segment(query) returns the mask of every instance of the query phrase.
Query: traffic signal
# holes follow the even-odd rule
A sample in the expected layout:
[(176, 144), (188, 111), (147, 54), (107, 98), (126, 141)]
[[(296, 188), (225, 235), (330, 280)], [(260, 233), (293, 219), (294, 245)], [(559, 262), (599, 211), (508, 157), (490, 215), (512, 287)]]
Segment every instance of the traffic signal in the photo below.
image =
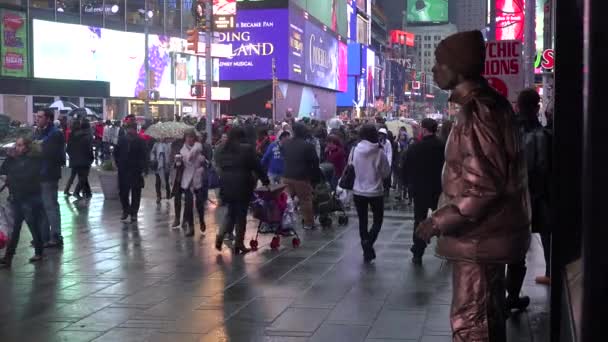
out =
[(191, 97), (196, 98), (203, 98), (204, 96), (205, 89), (204, 88), (204, 84), (202, 83), (196, 83), (191, 85), (191, 89), (190, 93)]
[(189, 29), (191, 30), (187, 30), (187, 50), (194, 52), (195, 54), (199, 52), (198, 51), (199, 31), (196, 29)]
[(160, 95), (159, 91), (155, 90), (150, 90), (148, 95), (148, 99), (152, 101), (158, 101), (160, 99)]

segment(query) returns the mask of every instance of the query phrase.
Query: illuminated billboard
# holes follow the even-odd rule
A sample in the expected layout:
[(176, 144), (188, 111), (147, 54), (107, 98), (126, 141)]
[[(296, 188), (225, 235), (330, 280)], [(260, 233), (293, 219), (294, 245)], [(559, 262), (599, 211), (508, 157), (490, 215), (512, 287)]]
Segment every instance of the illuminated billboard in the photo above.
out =
[(524, 11), (525, 5), (525, 0), (496, 0), (496, 26), (495, 30), (496, 34), (496, 40), (516, 40), (523, 41), (524, 33), (524, 27), (525, 15)]
[(407, 5), (407, 21), (410, 23), (448, 23), (448, 0), (408, 0)]
[[(110, 94), (114, 97), (137, 97), (145, 88), (144, 50), (145, 46), (144, 35), (139, 33), (112, 30), (86, 26), (45, 21), (34, 19), (33, 24), (33, 54), (34, 77), (39, 78), (101, 81), (110, 82)], [(173, 81), (171, 51), (183, 51), (186, 42), (181, 39), (149, 34), (150, 88), (159, 90), (161, 97), (174, 97), (175, 89)], [(190, 98), (190, 84), (195, 78), (204, 79), (204, 58), (199, 58), (198, 68), (194, 57), (183, 55), (178, 57), (175, 72), (177, 83), (177, 97), (184, 99)], [(214, 79), (218, 82), (218, 66), (214, 65)]]
[(236, 0), (213, 0), (213, 27), (215, 31), (230, 30), (235, 29), (236, 4)]

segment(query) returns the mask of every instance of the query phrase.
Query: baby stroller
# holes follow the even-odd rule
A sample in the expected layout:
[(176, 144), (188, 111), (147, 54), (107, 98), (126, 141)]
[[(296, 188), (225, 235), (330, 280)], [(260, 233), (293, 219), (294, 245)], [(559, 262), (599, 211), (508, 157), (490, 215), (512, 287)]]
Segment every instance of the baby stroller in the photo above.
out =
[(328, 163), (323, 163), (320, 165), (321, 175), (320, 183), (315, 186), (313, 198), (313, 207), (315, 211), (316, 218), (317, 216), (322, 227), (330, 227), (333, 222), (331, 218), (332, 214), (337, 213), (338, 223), (340, 225), (348, 225), (348, 217), (343, 204), (338, 197), (335, 190), (332, 190), (330, 181), (334, 176), (334, 168), (332, 164)]
[(270, 245), (271, 249), (277, 249), (280, 245), (281, 235), (295, 235), (292, 241), (292, 246), (295, 248), (299, 247), (301, 241), (293, 226), (293, 204), (284, 190), (286, 186), (282, 185), (272, 185), (269, 187), (261, 187), (255, 190), (254, 195), (254, 200), (251, 205), (254, 218), (260, 220), (255, 238), (250, 241), (250, 246), (253, 251), (258, 250), (258, 235), (265, 232), (261, 230), (263, 226), (270, 227), (273, 231), (274, 235)]

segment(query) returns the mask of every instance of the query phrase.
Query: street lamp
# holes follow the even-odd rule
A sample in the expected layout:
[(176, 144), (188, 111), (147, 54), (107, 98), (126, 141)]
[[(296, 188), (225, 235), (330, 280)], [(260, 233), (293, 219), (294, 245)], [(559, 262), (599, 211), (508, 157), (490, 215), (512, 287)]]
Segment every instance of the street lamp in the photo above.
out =
[(144, 9), (137, 10), (144, 20), (145, 46), (144, 60), (145, 76), (145, 87), (144, 110), (144, 116), (149, 118), (149, 108), (150, 76), (149, 58), (148, 54), (149, 46), (149, 23), (154, 15), (153, 11), (147, 9), (147, 4), (147, 0), (144, 2), (145, 6)]

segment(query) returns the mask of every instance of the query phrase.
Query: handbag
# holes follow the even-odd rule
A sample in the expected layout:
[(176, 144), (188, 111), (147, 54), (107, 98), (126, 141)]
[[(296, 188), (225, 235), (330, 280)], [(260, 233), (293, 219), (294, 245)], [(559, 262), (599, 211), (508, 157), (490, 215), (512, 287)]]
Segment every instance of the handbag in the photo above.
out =
[(220, 187), (220, 178), (216, 169), (211, 165), (209, 165), (207, 169), (207, 177), (208, 189), (216, 189)]
[(356, 146), (352, 150), (349, 159), (348, 164), (344, 170), (342, 175), (339, 181), (339, 187), (346, 190), (353, 190), (356, 175), (355, 170), (353, 163), (353, 157)]

